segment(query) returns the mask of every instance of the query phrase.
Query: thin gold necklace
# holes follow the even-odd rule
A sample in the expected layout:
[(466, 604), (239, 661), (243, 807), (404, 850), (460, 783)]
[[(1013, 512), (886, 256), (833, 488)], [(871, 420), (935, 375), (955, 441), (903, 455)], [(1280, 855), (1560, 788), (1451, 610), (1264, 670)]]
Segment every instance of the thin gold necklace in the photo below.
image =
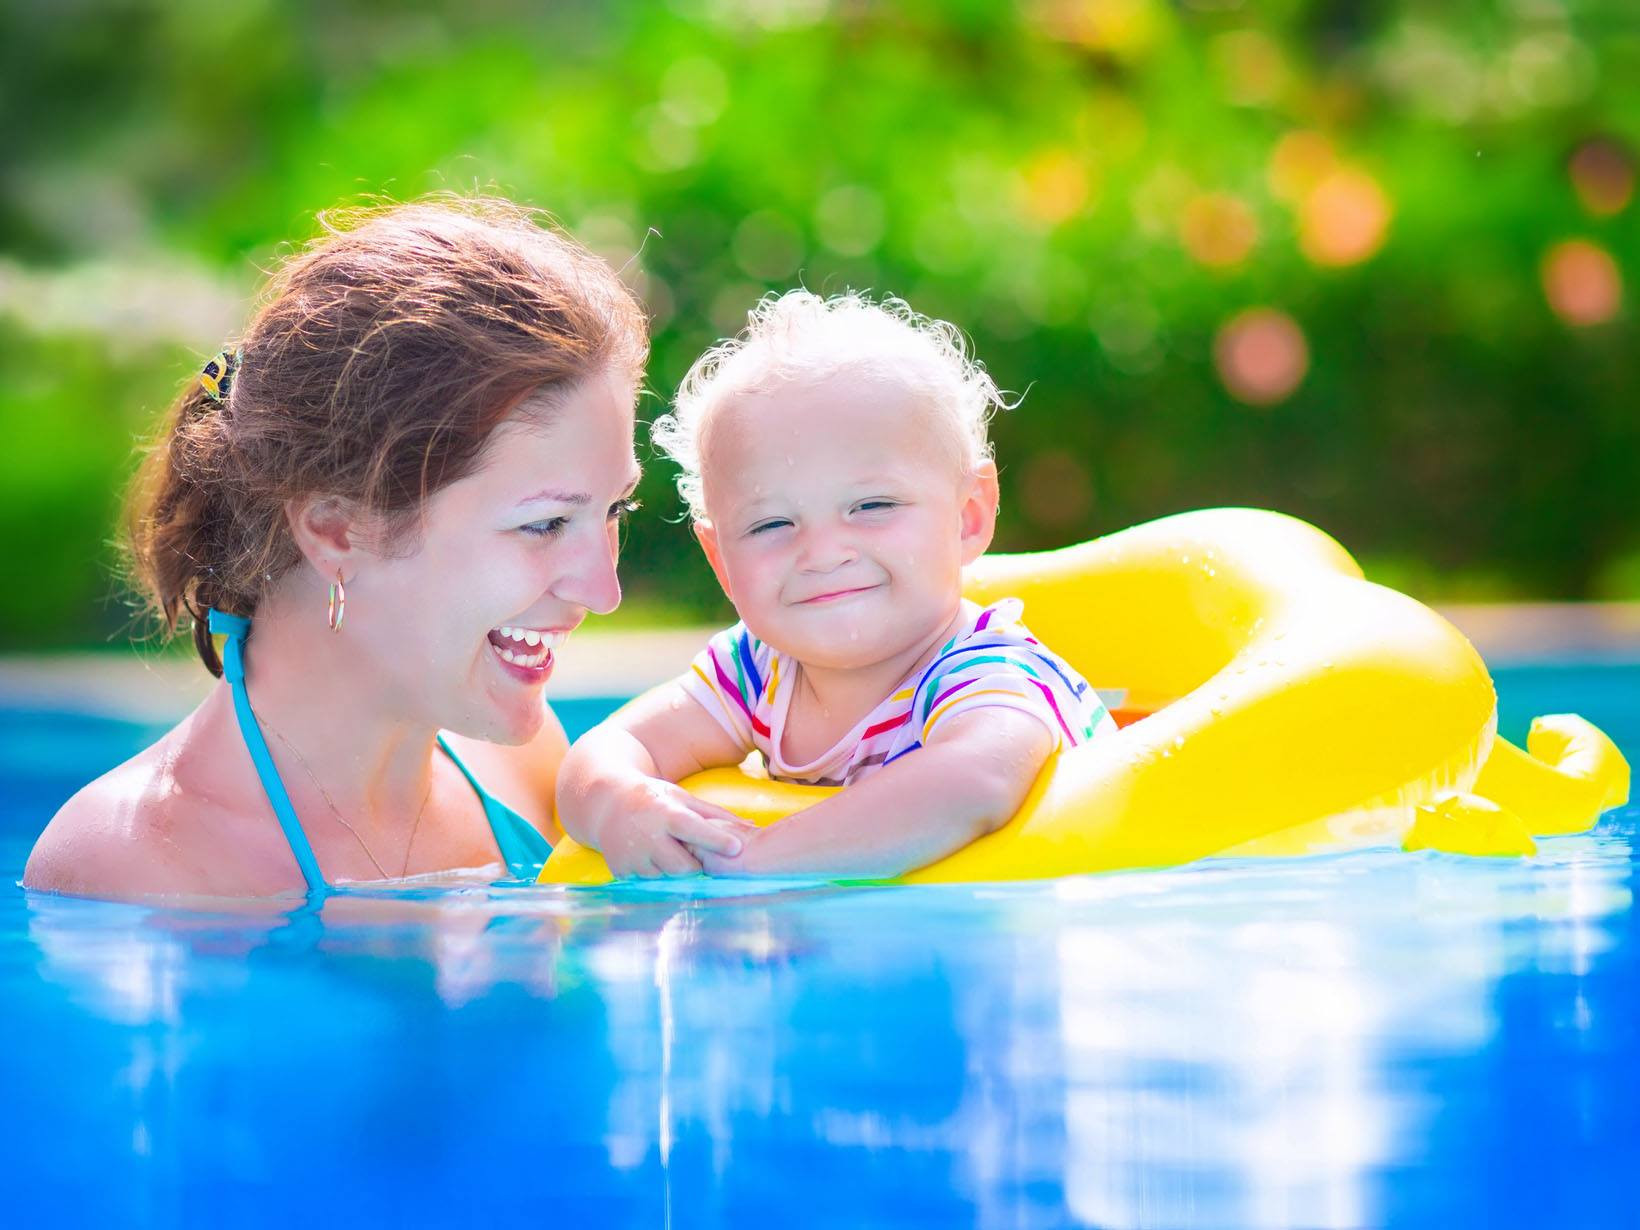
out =
[[(275, 727), (264, 718), (260, 720), (295, 757), (327, 804), (336, 820), (351, 834), (383, 880), (394, 878), (387, 873), (360, 834), (344, 816), (297, 748)], [(402, 879), (406, 876), (413, 846), (423, 816), (431, 796), (433, 783), (430, 777), (428, 789), (417, 813), (404, 853), (403, 865), (397, 878)]]

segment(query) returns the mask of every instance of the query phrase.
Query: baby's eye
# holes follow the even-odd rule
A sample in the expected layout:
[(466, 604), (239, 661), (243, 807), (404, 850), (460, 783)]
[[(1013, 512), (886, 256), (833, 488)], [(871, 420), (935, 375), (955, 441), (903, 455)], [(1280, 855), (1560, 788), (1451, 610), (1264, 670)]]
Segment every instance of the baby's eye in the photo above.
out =
[(545, 538), (551, 538), (560, 535), (568, 522), (568, 517), (556, 517), (527, 524), (520, 527), (522, 531), (533, 536)]
[(610, 520), (624, 520), (642, 507), (641, 501), (628, 497), (617, 501), (610, 507), (608, 514)]
[(859, 511), (885, 511), (899, 506), (898, 502), (890, 499), (882, 498), (864, 500), (855, 505)]
[(788, 526), (792, 523), (787, 519), (779, 518), (772, 518), (755, 524), (747, 530), (747, 535), (754, 536), (775, 529)]

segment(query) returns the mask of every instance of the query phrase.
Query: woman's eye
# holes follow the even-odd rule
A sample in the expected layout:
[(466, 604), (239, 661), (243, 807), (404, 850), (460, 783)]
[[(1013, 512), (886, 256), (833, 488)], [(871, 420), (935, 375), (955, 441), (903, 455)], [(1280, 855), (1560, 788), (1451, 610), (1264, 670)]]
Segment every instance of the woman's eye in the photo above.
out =
[(627, 497), (617, 501), (610, 507), (608, 515), (610, 520), (624, 520), (642, 507), (642, 503), (634, 498)]
[(562, 532), (568, 521), (568, 517), (557, 517), (524, 525), (520, 527), (523, 532), (539, 537), (547, 538), (556, 537)]

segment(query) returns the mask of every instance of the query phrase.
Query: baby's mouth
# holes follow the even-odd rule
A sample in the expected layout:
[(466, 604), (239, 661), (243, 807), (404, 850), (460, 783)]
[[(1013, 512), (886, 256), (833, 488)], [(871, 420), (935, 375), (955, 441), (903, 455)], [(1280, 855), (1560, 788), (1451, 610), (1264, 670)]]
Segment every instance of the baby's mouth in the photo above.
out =
[(876, 588), (877, 585), (862, 585), (841, 587), (821, 592), (800, 600), (800, 605), (821, 605), (854, 597)]
[(568, 633), (563, 630), (545, 630), (508, 626), (501, 626), (488, 632), (488, 641), (504, 662), (528, 669), (536, 669), (548, 664), (557, 648), (561, 646)]

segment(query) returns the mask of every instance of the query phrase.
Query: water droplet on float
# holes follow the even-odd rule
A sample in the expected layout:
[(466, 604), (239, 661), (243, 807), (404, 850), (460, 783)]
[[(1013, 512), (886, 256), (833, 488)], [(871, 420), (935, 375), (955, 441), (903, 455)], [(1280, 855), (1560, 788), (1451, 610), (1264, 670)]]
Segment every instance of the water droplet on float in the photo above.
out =
[(1177, 750), (1182, 749), (1185, 744), (1185, 740), (1183, 736), (1176, 736), (1173, 741), (1173, 747)]

